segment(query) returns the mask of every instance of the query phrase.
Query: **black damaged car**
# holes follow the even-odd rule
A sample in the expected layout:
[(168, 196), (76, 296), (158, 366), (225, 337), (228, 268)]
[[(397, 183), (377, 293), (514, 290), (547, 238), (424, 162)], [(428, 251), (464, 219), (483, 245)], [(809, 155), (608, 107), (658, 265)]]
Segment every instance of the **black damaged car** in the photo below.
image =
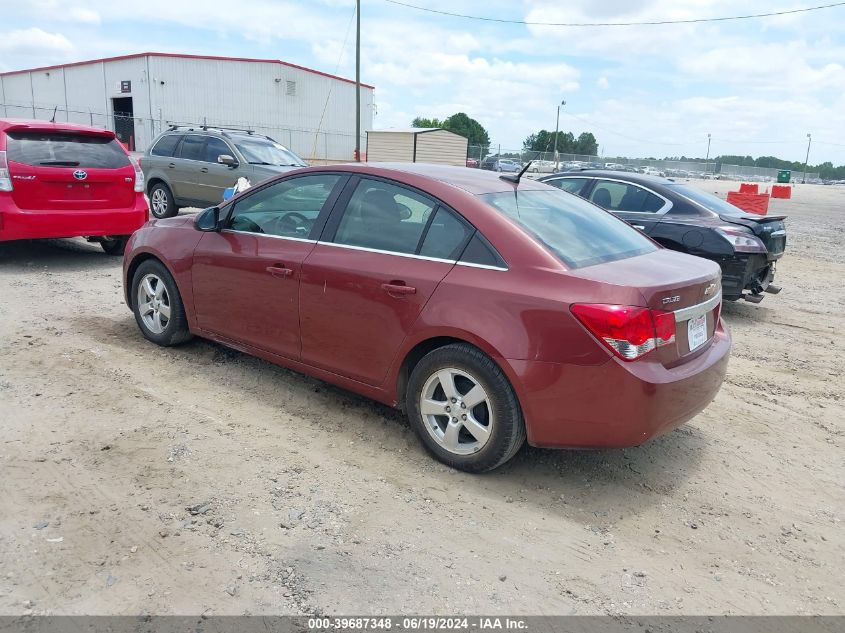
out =
[(602, 170), (584, 170), (547, 175), (539, 180), (585, 198), (620, 217), (665, 247), (712, 260), (721, 265), (723, 298), (727, 300), (743, 299), (756, 303), (761, 301), (765, 293), (777, 294), (781, 288), (773, 283), (776, 264), (784, 252), (786, 244), (785, 216), (749, 214), (717, 197), (672, 179)]

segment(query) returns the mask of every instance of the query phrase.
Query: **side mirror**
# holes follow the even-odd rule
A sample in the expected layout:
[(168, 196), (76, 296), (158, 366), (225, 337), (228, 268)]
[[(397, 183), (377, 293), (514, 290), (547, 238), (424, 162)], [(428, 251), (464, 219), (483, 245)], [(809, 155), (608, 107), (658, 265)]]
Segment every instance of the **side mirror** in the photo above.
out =
[(232, 156), (227, 154), (223, 154), (218, 156), (217, 161), (220, 165), (221, 164), (225, 165), (231, 168), (235, 168), (239, 165), (238, 161)]
[(210, 207), (199, 213), (195, 221), (195, 228), (200, 231), (207, 232), (215, 232), (220, 230), (219, 209), (216, 207)]

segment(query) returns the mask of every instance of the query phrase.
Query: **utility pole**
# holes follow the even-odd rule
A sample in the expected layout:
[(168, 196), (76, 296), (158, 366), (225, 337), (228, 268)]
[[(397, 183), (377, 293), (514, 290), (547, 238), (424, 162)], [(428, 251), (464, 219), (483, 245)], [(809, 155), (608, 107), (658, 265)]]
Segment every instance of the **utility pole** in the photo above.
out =
[(802, 183), (806, 183), (806, 179), (808, 164), (811, 142), (811, 133), (807, 133), (808, 143), (807, 152), (805, 160), (804, 168), (804, 172), (802, 180)]
[(558, 155), (558, 146), (559, 124), (560, 107), (566, 104), (565, 100), (562, 100), (560, 104), (557, 107), (557, 113), (555, 134), (554, 141), (554, 158), (555, 164), (554, 171), (557, 172), (559, 164)]
[(360, 128), (361, 114), (360, 91), (360, 38), (361, 16), (361, 0), (357, 0), (356, 9), (356, 122), (355, 127), (356, 131), (355, 136), (355, 161), (361, 162), (360, 143), (361, 132)]
[(707, 135), (707, 150), (705, 162), (705, 174), (708, 170), (708, 166), (709, 156), (711, 141), (711, 135), (709, 132)]

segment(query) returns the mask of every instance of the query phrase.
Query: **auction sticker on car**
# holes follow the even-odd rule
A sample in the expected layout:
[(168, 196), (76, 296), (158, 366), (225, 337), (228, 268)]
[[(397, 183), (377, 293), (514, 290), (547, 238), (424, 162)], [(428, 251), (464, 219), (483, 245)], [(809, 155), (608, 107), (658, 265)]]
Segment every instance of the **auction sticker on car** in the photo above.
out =
[(705, 343), (707, 339), (707, 331), (706, 314), (688, 320), (688, 342), (690, 351), (693, 351)]

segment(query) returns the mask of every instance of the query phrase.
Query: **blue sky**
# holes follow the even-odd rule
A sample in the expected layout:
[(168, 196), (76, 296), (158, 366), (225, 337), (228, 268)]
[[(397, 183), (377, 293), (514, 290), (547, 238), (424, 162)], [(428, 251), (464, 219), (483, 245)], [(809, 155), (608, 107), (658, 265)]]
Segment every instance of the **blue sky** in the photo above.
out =
[[(518, 149), (527, 135), (541, 128), (554, 129), (556, 105), (563, 99), (561, 130), (594, 132), (605, 156), (705, 156), (708, 132), (712, 135), (711, 154), (773, 155), (803, 161), (809, 132), (814, 136), (810, 163), (845, 161), (845, 7), (757, 20), (665, 26), (567, 28), (489, 23), (428, 14), (378, 0), (362, 0), (362, 80), (376, 86), (376, 128), (407, 126), (416, 115), (443, 117), (460, 110), (479, 120), (501, 148)], [(275, 58), (346, 76), (354, 76), (354, 0), (238, 0), (146, 0), (124, 3), (102, 0), (32, 0), (5, 7), (0, 32), (0, 70), (8, 70), (145, 51)], [(823, 4), (814, 0), (642, 0), (564, 1), (542, 0), (408, 0), (413, 3), (447, 11), (534, 22), (640, 21), (710, 17), (774, 11)]]

